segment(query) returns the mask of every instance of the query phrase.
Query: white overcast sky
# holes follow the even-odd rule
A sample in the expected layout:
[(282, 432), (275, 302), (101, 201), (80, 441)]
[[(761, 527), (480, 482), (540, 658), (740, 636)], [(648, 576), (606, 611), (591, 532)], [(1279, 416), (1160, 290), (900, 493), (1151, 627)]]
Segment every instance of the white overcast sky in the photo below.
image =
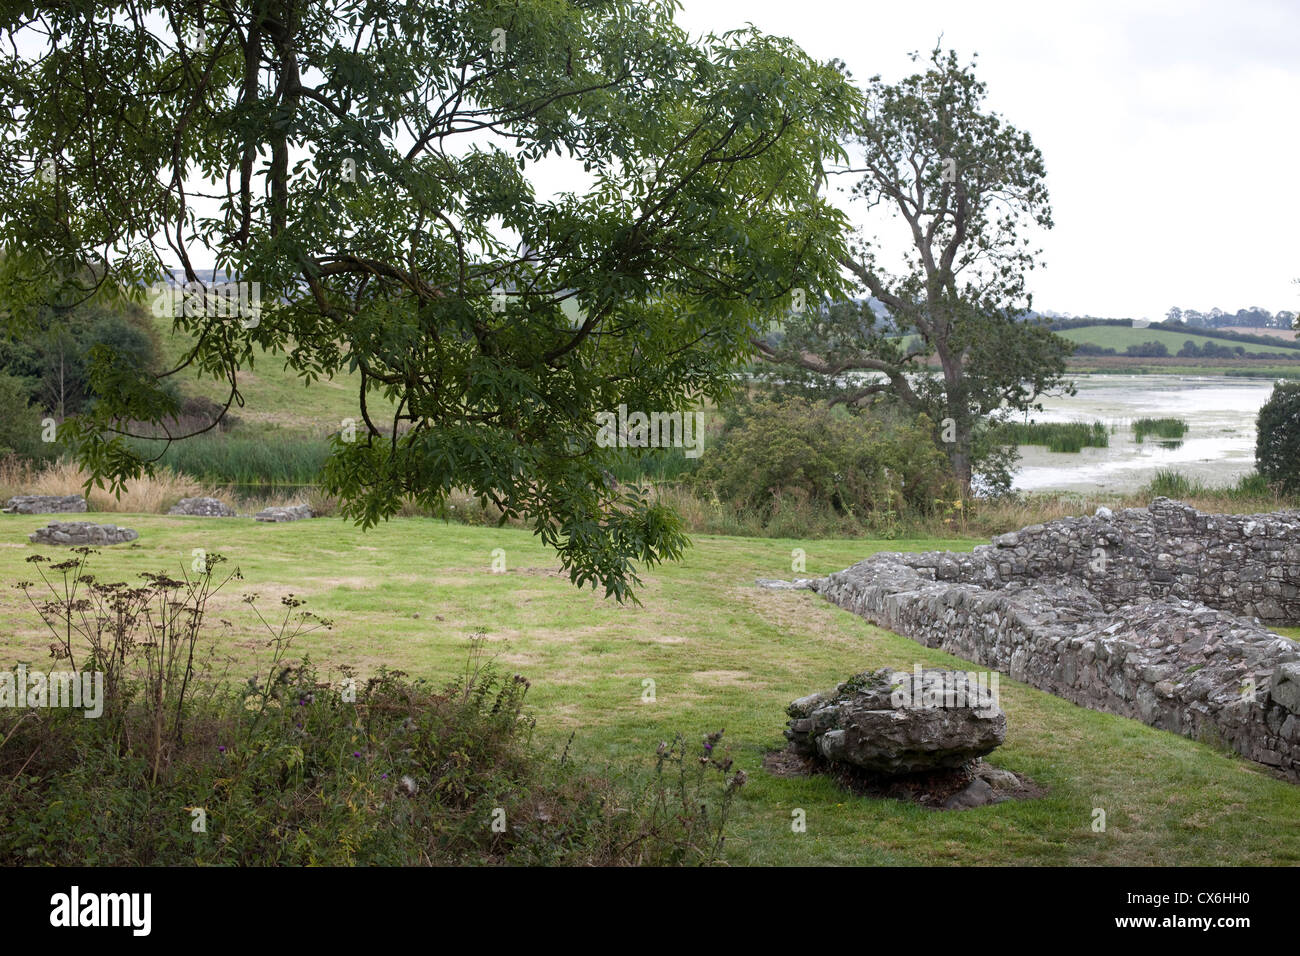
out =
[(676, 21), (693, 35), (753, 24), (765, 32), (790, 37), (819, 61), (839, 57), (860, 82), (878, 73), (888, 82), (917, 71), (906, 54), (931, 50), (939, 37), (965, 59), (978, 52), (977, 75), (988, 84), (987, 106), (1030, 135), (1044, 155), (1055, 228), (1041, 239), (1045, 265), (1030, 276), (1035, 308), (1096, 316), (1162, 318), (1169, 307), (1234, 310), (1249, 306), (1300, 311), (1300, 198), (1300, 3), (1295, 0), (1176, 0), (988, 2), (977, 0), (887, 3), (852, 0), (685, 0)]

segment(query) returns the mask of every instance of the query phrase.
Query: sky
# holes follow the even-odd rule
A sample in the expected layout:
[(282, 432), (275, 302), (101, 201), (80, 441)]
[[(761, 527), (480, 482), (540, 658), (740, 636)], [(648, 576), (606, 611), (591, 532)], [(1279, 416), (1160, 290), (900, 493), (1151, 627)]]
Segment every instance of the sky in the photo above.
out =
[[(938, 39), (965, 59), (978, 52), (976, 74), (988, 87), (986, 106), (1031, 136), (1044, 155), (1055, 228), (1038, 237), (1044, 265), (1028, 279), (1035, 309), (1082, 315), (1162, 319), (1170, 307), (1235, 310), (1249, 306), (1300, 311), (1300, 127), (1300, 4), (1292, 0), (1076, 2), (866, 2), (859, 0), (685, 0), (676, 21), (693, 35), (753, 24), (767, 33), (790, 37), (817, 60), (842, 59), (859, 82), (877, 74), (891, 82), (917, 71), (907, 53), (932, 50)], [(871, 226), (865, 214), (846, 201), (844, 207), (859, 226)]]

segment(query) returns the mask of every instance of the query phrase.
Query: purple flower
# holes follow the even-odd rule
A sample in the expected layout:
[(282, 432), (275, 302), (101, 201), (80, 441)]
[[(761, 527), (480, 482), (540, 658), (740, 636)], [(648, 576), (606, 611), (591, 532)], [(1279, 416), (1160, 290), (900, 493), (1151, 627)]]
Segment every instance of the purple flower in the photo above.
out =
[(218, 749), (220, 753), (225, 753), (227, 749), (225, 746), (219, 746)]
[(353, 754), (354, 758), (359, 758), (362, 756), (361, 752), (354, 752)]
[(381, 775), (381, 779), (388, 779), (389, 775), (385, 773)]

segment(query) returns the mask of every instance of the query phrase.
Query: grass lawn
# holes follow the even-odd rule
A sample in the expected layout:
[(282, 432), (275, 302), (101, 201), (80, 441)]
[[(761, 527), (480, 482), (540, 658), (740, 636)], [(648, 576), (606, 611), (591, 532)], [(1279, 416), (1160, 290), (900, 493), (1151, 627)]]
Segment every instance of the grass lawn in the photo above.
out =
[[(792, 548), (805, 548), (808, 575), (825, 574), (879, 550), (968, 549), (981, 541), (803, 541), (700, 537), (682, 563), (644, 573), (643, 607), (620, 606), (570, 585), (551, 554), (526, 531), (463, 526), (424, 519), (400, 519), (366, 533), (332, 518), (288, 524), (118, 514), (106, 519), (141, 531), (140, 546), (105, 549), (91, 567), (101, 580), (129, 579), (139, 572), (188, 567), (194, 547), (227, 555), (244, 573), (215, 603), (209, 620), (227, 619), (235, 625), (219, 639), (236, 678), (247, 677), (263, 650), (242, 594), (256, 592), (267, 612), (288, 592), (307, 600), (307, 608), (334, 619), (334, 629), (303, 638), (296, 649), (331, 667), (350, 663), (368, 675), (384, 664), (440, 683), (461, 669), (469, 633), (481, 627), (496, 644), (502, 666), (529, 677), (539, 742), (558, 750), (573, 732), (576, 759), (594, 767), (650, 766), (657, 743), (679, 730), (692, 737), (724, 727), (736, 763), (750, 774), (728, 828), (727, 857), (734, 864), (1300, 864), (1300, 790), (1240, 758), (1124, 718), (1096, 713), (1004, 678), (1000, 686), (1010, 734), (990, 762), (1027, 774), (1050, 791), (1039, 800), (945, 813), (847, 795), (823, 780), (773, 778), (759, 767), (764, 751), (782, 746), (786, 703), (870, 667), (970, 664), (881, 630), (807, 592), (769, 592), (753, 588), (755, 577), (790, 578)], [(35, 577), (27, 536), (46, 516), (0, 516), (0, 660), (45, 665), (48, 640), (12, 583)], [(796, 808), (806, 811), (807, 832), (793, 833), (790, 818)], [(492, 551), (503, 548), (507, 570), (492, 573)], [(1094, 807), (1106, 811), (1106, 832), (1093, 832)], [(645, 680), (654, 680), (654, 700), (645, 700)]]

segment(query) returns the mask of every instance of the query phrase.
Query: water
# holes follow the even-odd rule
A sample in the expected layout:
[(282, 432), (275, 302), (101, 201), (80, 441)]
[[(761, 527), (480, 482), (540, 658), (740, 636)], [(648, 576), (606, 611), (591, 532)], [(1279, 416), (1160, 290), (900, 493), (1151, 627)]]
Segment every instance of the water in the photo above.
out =
[[(1133, 492), (1145, 486), (1159, 469), (1175, 469), (1188, 477), (1209, 485), (1227, 485), (1254, 469), (1255, 423), (1258, 411), (1272, 393), (1273, 382), (1209, 376), (1143, 375), (1073, 375), (1078, 388), (1076, 396), (1043, 399), (1043, 412), (1031, 412), (1031, 420), (1046, 422), (1103, 421), (1111, 431), (1109, 448), (1084, 448), (1080, 453), (1053, 453), (1040, 446), (1021, 446), (1021, 461), (1014, 488), (1025, 491)], [(1140, 445), (1134, 440), (1131, 424), (1137, 418), (1180, 417), (1190, 426), (1181, 442), (1165, 442), (1149, 437)]]

